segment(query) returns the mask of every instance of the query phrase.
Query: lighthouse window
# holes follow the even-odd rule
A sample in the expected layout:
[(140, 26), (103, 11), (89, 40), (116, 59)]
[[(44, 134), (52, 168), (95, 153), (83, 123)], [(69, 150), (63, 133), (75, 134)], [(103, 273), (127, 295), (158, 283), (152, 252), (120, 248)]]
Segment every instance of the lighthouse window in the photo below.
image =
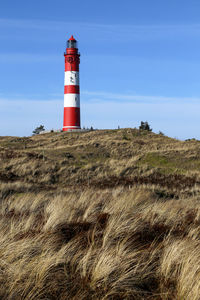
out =
[(73, 40), (68, 40), (67, 43), (67, 48), (77, 48), (77, 42)]

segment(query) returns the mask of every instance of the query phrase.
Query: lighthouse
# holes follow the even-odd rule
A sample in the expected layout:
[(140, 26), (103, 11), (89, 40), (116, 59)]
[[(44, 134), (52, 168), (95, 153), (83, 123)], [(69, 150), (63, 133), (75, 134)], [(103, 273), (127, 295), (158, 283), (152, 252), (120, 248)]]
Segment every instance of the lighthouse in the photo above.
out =
[(64, 52), (65, 62), (65, 68), (64, 91), (64, 110), (63, 127), (63, 131), (76, 130), (81, 128), (80, 125), (80, 98), (79, 77), (79, 73), (80, 55), (77, 46), (77, 42), (72, 35), (70, 39), (67, 42), (67, 46), (65, 54)]

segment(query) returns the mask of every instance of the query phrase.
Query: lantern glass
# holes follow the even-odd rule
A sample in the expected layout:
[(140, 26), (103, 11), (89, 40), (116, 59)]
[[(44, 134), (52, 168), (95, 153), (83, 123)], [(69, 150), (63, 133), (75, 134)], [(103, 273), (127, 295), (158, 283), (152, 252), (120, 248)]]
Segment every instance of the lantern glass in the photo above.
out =
[(77, 48), (77, 41), (73, 40), (68, 40), (67, 43), (67, 48)]

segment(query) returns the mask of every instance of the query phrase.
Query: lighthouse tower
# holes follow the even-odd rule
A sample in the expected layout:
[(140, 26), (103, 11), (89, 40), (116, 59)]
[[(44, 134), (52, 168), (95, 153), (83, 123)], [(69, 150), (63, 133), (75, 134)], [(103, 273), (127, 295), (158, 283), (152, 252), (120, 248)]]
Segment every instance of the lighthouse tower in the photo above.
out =
[(66, 54), (64, 52), (65, 60), (65, 72), (64, 95), (64, 114), (63, 127), (63, 131), (74, 130), (80, 129), (80, 100), (79, 77), (79, 72), (80, 54), (78, 53), (77, 42), (72, 35), (71, 38), (67, 42)]

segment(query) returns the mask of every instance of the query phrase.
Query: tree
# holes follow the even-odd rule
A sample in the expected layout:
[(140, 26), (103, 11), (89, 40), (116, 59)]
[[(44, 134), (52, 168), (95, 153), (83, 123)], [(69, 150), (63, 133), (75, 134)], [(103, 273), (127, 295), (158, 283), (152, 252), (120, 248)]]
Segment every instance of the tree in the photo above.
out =
[(34, 135), (39, 134), (43, 131), (45, 131), (44, 125), (41, 125), (37, 127), (33, 130), (32, 134), (33, 132)]
[(139, 127), (140, 130), (152, 131), (152, 128), (151, 130), (150, 126), (147, 121), (145, 122), (141, 121), (141, 125)]

